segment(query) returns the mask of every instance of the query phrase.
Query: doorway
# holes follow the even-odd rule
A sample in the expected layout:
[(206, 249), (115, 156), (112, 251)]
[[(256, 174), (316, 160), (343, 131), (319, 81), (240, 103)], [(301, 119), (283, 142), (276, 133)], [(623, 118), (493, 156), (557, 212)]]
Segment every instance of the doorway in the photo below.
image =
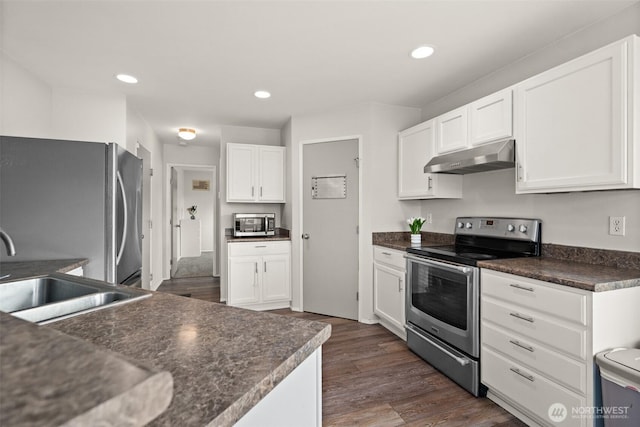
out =
[(302, 206), (303, 307), (304, 311), (357, 320), (358, 314), (359, 238), (358, 233), (359, 215), (359, 139), (337, 140), (302, 143), (302, 183), (303, 187)]
[(170, 203), (171, 245), (170, 278), (175, 279), (202, 277), (211, 277), (216, 275), (216, 264), (215, 243), (217, 190), (215, 167), (202, 167), (179, 165), (172, 165), (170, 171)]

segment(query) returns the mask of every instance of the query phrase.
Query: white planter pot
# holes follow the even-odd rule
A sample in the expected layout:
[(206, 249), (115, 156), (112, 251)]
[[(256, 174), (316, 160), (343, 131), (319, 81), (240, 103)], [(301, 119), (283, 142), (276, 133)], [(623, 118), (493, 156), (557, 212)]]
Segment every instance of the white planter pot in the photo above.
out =
[(421, 234), (411, 234), (411, 246), (421, 246)]

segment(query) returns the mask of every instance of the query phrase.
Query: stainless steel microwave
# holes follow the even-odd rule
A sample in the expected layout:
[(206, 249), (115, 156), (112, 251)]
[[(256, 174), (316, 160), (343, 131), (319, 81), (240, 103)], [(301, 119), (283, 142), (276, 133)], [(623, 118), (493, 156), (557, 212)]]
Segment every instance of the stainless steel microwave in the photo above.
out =
[(275, 213), (257, 213), (253, 214), (243, 213), (237, 213), (233, 215), (234, 224), (233, 235), (236, 237), (259, 236), (271, 236), (275, 235)]

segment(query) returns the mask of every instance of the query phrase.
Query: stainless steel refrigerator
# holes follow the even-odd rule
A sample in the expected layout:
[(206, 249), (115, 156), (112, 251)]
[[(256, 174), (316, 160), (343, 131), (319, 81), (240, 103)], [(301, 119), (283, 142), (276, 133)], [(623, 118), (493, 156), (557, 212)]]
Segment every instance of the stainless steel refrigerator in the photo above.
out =
[(114, 283), (133, 285), (139, 282), (141, 274), (142, 161), (116, 144), (0, 136), (0, 225), (12, 238), (16, 247), (16, 256), (9, 258), (2, 252), (2, 261), (41, 260), (75, 258), (88, 258), (89, 262), (85, 267), (85, 276)]

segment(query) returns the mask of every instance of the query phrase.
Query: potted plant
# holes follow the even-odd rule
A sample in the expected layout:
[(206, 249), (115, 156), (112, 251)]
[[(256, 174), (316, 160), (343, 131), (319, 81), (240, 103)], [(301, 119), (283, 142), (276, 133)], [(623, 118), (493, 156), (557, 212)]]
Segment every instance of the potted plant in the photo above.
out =
[(422, 217), (412, 217), (407, 220), (407, 222), (409, 225), (411, 233), (411, 246), (421, 246), (421, 229), (423, 224), (425, 223), (426, 219)]

